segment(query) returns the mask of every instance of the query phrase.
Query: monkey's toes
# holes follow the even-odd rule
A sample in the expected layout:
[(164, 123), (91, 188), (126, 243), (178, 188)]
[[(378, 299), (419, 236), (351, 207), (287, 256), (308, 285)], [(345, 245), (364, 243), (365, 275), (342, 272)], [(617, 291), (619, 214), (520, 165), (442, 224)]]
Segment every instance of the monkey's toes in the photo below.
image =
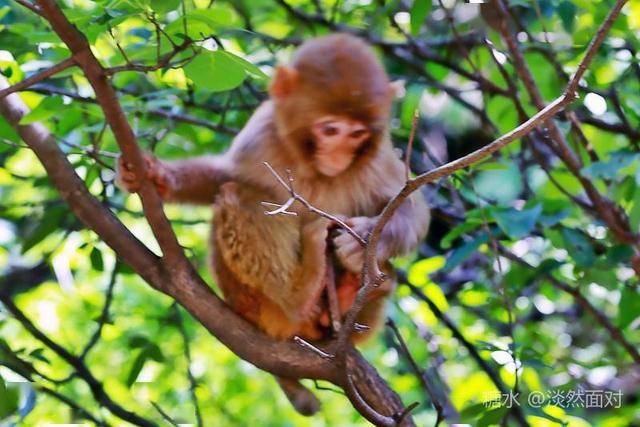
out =
[(321, 409), (321, 404), (317, 397), (310, 391), (304, 388), (304, 392), (300, 391), (291, 401), (292, 404), (298, 413), (305, 416), (310, 416), (314, 415)]
[(315, 414), (320, 410), (321, 404), (315, 395), (297, 380), (279, 377), (275, 377), (293, 407), (302, 415), (307, 416), (311, 416)]

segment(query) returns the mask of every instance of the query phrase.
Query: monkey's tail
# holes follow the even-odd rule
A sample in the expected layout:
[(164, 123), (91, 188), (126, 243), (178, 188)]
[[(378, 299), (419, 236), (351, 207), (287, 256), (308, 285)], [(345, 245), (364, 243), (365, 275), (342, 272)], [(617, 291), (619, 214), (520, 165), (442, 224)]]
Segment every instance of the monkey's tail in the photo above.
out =
[(277, 382), (296, 411), (305, 416), (311, 416), (317, 413), (320, 409), (321, 404), (315, 395), (298, 381), (298, 380), (280, 377), (276, 377)]

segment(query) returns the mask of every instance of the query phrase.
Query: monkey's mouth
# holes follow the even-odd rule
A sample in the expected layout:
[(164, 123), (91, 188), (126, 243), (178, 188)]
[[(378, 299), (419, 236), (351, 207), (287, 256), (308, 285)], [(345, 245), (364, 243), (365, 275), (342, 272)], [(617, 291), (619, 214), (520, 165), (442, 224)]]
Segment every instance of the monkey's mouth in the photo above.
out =
[(338, 176), (344, 172), (350, 167), (352, 163), (352, 158), (347, 161), (335, 162), (336, 161), (331, 162), (317, 161), (316, 164), (316, 170), (322, 175), (332, 178)]

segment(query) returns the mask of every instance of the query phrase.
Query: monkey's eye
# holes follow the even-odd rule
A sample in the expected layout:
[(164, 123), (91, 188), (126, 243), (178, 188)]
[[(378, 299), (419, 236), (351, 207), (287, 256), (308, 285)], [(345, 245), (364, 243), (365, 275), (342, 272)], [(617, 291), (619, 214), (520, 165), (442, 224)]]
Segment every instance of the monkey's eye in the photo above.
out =
[(349, 134), (350, 137), (358, 139), (368, 134), (368, 130), (364, 129), (357, 129)]
[(329, 137), (337, 135), (340, 131), (340, 130), (337, 126), (330, 124), (325, 124), (322, 128), (322, 134), (325, 136)]

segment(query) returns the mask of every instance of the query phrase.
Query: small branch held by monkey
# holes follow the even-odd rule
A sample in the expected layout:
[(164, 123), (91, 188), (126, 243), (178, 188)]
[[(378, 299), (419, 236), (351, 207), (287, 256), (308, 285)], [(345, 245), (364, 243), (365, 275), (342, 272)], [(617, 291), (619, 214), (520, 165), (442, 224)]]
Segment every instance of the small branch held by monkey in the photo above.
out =
[(329, 244), (327, 247), (327, 257), (328, 261), (325, 270), (324, 284), (328, 301), (329, 315), (333, 332), (337, 335), (341, 328), (341, 324), (339, 304), (336, 288), (336, 277), (334, 267), (336, 261), (334, 256), (332, 254), (332, 249)]
[[(289, 180), (289, 184), (277, 173), (269, 163), (265, 161), (263, 163), (278, 181), (290, 194), (292, 199), (299, 202), (305, 206), (309, 211), (327, 219), (328, 219), (340, 227), (344, 229), (358, 241), (363, 246), (367, 245), (366, 244), (365, 240), (357, 233), (344, 221), (338, 217), (328, 213), (315, 207), (293, 189), (293, 178), (288, 170)], [(272, 206), (285, 206), (267, 202), (262, 202)], [(291, 212), (285, 210), (277, 213), (293, 214)], [(285, 204), (289, 204), (289, 199)]]
[(275, 203), (267, 202), (262, 202), (260, 203), (265, 206), (269, 206), (278, 207), (274, 210), (264, 212), (267, 215), (275, 215), (282, 214), (294, 216), (298, 216), (296, 212), (288, 211), (288, 208), (292, 205), (295, 200), (293, 197), (289, 199), (283, 204), (279, 205)]

